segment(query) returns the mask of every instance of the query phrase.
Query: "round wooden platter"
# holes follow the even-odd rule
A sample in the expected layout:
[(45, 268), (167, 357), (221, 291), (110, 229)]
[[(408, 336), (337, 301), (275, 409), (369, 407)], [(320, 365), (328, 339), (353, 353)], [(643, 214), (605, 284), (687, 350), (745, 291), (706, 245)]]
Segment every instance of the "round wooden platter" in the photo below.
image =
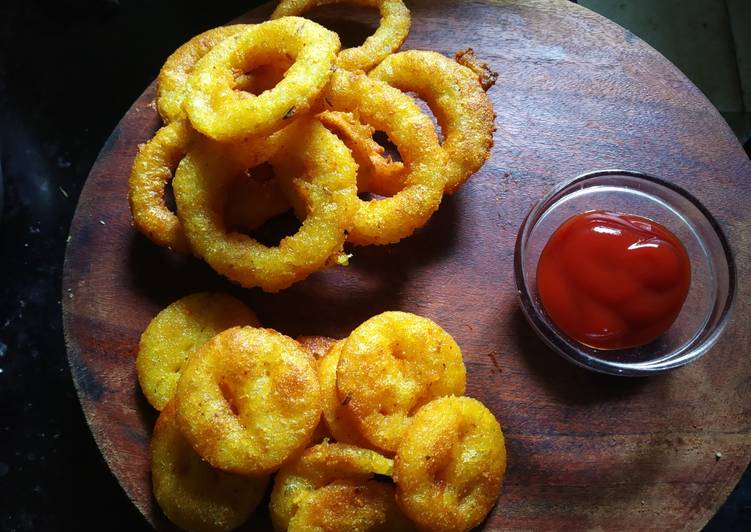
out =
[[(106, 143), (85, 185), (71, 229), (64, 274), (64, 317), (69, 359), (84, 412), (105, 459), (133, 502), (155, 528), (167, 527), (151, 495), (148, 446), (155, 415), (139, 391), (133, 362), (140, 333), (159, 310), (182, 295), (206, 289), (226, 289), (248, 302), (266, 325), (289, 335), (312, 334), (342, 337), (370, 316), (397, 308), (429, 317), (445, 328), (462, 347), (468, 372), (467, 393), (488, 405), (502, 423), (508, 449), (508, 469), (501, 499), (483, 526), (487, 529), (698, 529), (713, 515), (737, 481), (751, 456), (751, 369), (746, 352), (751, 340), (751, 289), (748, 283), (751, 216), (751, 164), (718, 112), (673, 65), (626, 30), (585, 9), (565, 1), (536, 0), (455, 2), (451, 0), (412, 0), (413, 25), (405, 48), (427, 48), (451, 55), (459, 48), (473, 47), (501, 76), (490, 92), (498, 117), (493, 154), (482, 170), (455, 196), (447, 197), (428, 225), (396, 246), (354, 248), (350, 267), (321, 272), (277, 295), (234, 287), (197, 260), (183, 258), (154, 246), (131, 228), (126, 194), (127, 180), (137, 145), (148, 140), (160, 125), (154, 106), (153, 83), (133, 105)], [(690, 190), (716, 215), (734, 247), (741, 282), (733, 319), (718, 345), (699, 362), (665, 375), (641, 379), (612, 378), (576, 368), (550, 351), (528, 327), (518, 307), (512, 275), (513, 248), (518, 227), (531, 205), (559, 181), (596, 168), (631, 168), (664, 177)], [(372, 31), (375, 19), (352, 10), (320, 13), (318, 19), (347, 38)], [(265, 5), (241, 18), (250, 22), (266, 19), (271, 8)]]

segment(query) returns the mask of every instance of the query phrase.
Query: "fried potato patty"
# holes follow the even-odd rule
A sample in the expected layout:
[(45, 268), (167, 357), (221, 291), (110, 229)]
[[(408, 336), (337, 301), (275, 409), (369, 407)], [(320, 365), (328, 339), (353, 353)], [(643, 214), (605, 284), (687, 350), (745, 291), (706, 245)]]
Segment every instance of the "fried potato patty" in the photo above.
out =
[(292, 519), (305, 499), (319, 489), (337, 481), (348, 480), (360, 482), (370, 479), (375, 475), (391, 475), (393, 464), (391, 460), (375, 452), (349, 445), (336, 443), (332, 444), (325, 442), (306, 450), (296, 459), (283, 467), (276, 476), (270, 502), (271, 519), (276, 531), (286, 531)]
[(213, 468), (199, 457), (181, 434), (176, 424), (174, 402), (168, 402), (157, 421), (152, 438), (151, 447), (152, 480), (154, 495), (159, 505), (170, 520), (184, 529), (193, 532), (208, 532), (233, 530), (247, 520), (253, 513), (263, 497), (269, 480), (268, 476), (247, 476), (228, 473)]
[(506, 466), (506, 452), (501, 427), (492, 413), (479, 401), (466, 397), (444, 397), (432, 401), (419, 409), (397, 451), (394, 469), (394, 479), (397, 485), (397, 499), (405, 514), (426, 530), (451, 532), (469, 530), (481, 523), (493, 506), (499, 495)]
[(344, 409), (357, 424), (360, 433), (373, 445), (387, 452), (396, 452), (416, 410), (431, 400), (446, 395), (460, 395), (464, 393), (466, 382), (466, 373), (460, 348), (449, 334), (429, 319), (404, 312), (386, 312), (369, 319), (354, 330), (344, 343), (337, 369), (337, 387), (339, 400)]
[(213, 292), (202, 292), (189, 295), (174, 302), (160, 312), (149, 324), (141, 337), (136, 362), (137, 375), (142, 391), (151, 405), (159, 411), (173, 397), (182, 368), (190, 354), (215, 335), (234, 326), (243, 325), (259, 326), (260, 324), (255, 314), (245, 304), (228, 294)]
[(190, 357), (178, 382), (176, 401), (178, 423), (186, 438), (197, 452), (213, 466), (228, 471), (245, 474), (266, 474), (279, 467), (308, 443), (319, 421), (321, 412), (320, 390), (313, 357), (295, 341), (273, 330), (249, 327), (236, 327), (216, 335)]

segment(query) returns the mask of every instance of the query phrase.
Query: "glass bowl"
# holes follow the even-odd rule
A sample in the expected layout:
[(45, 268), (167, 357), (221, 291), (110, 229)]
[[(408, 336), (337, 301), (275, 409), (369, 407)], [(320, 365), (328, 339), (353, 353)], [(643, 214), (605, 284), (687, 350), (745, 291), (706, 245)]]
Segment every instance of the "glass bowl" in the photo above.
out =
[[(728, 321), (735, 294), (736, 270), (730, 247), (718, 223), (699, 201), (680, 187), (657, 178), (633, 171), (606, 170), (588, 173), (560, 184), (531, 209), (521, 226), (516, 241), (514, 266), (518, 297), (524, 314), (534, 330), (554, 351), (576, 364), (595, 371), (614, 375), (637, 376), (654, 374), (682, 366), (701, 357), (716, 343)], [(586, 346), (568, 337), (546, 315), (537, 292), (536, 273), (539, 257), (551, 234), (567, 219), (577, 214), (594, 210), (603, 210), (643, 216), (662, 224), (680, 239), (686, 248), (691, 264), (691, 285), (683, 308), (671, 327), (655, 341), (641, 347), (617, 350), (600, 350)]]

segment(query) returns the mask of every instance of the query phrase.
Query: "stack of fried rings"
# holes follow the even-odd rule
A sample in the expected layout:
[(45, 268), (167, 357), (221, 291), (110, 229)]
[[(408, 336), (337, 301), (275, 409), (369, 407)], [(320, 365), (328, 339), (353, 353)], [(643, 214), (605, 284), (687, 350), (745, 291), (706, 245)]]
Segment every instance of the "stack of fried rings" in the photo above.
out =
[[(158, 78), (157, 107), (166, 124), (136, 155), (129, 183), (129, 198), (134, 226), (158, 245), (203, 258), (211, 267), (239, 285), (277, 292), (327, 266), (348, 263), (343, 247), (345, 240), (357, 246), (396, 243), (424, 225), (438, 208), (444, 193), (452, 194), (486, 161), (491, 149), (495, 115), (481, 82), (482, 73), (432, 51), (395, 52), (405, 40), (411, 19), (401, 0), (357, 0), (354, 4), (378, 7), (383, 15), (380, 28), (360, 47), (341, 51), (338, 36), (310, 20), (294, 16), (316, 6), (337, 0), (284, 0), (269, 21), (255, 25), (236, 25), (206, 31), (181, 47), (166, 61)], [(281, 240), (277, 246), (266, 246), (246, 234), (292, 207), (302, 226), (297, 233)], [(403, 161), (392, 161), (373, 137), (376, 130), (384, 131), (397, 148)], [(443, 142), (439, 141), (433, 122), (404, 91), (410, 91), (426, 101), (441, 127)], [(261, 179), (254, 168), (268, 162), (274, 173), (273, 179)], [(172, 178), (176, 212), (167, 207), (165, 191)], [(382, 196), (365, 201), (357, 195), (363, 191)]]

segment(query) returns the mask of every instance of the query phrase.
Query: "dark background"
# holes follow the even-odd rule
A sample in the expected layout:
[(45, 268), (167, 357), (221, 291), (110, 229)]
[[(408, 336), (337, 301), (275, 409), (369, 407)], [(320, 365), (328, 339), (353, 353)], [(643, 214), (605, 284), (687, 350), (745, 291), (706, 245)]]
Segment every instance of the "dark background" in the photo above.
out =
[[(0, 471), (0, 531), (112, 530), (143, 531), (148, 526), (125, 496), (99, 454), (79, 406), (66, 361), (61, 316), (61, 275), (66, 239), (79, 192), (101, 146), (130, 105), (156, 75), (163, 61), (175, 48), (195, 34), (228, 21), (262, 2), (229, 0), (179, 1), (116, 0), (40, 1), (5, 0), (0, 3), (0, 169), (5, 191), (0, 226)], [(709, 526), (710, 530), (751, 530), (751, 476), (749, 472)]]

